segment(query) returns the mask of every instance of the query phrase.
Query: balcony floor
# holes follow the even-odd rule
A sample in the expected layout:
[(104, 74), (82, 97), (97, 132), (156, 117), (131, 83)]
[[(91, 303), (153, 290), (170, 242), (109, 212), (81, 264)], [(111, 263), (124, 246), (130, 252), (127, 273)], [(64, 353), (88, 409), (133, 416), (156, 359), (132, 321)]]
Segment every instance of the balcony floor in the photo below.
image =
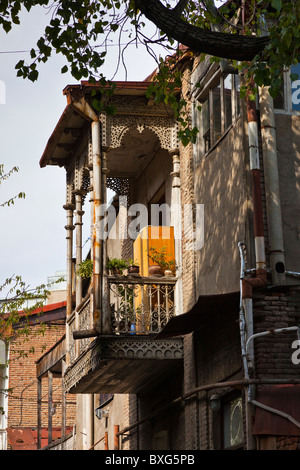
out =
[(81, 393), (140, 393), (151, 384), (182, 366), (183, 358), (183, 338), (172, 338), (164, 340), (155, 340), (147, 336), (136, 335), (120, 336), (115, 336), (96, 337), (87, 349), (66, 371), (64, 377), (64, 385), (67, 392), (76, 394)]

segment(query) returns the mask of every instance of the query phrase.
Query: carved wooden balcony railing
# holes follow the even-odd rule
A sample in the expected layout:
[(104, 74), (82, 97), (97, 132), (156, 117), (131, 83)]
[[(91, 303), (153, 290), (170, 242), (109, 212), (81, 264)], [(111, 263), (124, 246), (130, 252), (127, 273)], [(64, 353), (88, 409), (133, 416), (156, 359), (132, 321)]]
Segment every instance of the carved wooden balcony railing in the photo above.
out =
[(87, 348), (90, 343), (90, 338), (85, 338), (75, 341), (73, 337), (73, 332), (80, 330), (82, 331), (91, 329), (91, 323), (92, 314), (91, 310), (90, 293), (83, 301), (72, 313), (69, 319), (67, 319), (67, 330), (69, 349), (69, 362), (73, 363), (78, 356)]
[[(174, 302), (176, 277), (146, 277), (108, 276), (109, 302), (109, 312), (111, 320), (111, 335), (149, 335), (159, 333), (171, 318), (175, 315), (175, 306)], [(91, 299), (92, 293), (90, 293), (74, 311), (71, 316), (67, 319), (68, 355), (69, 359), (68, 363), (71, 364), (87, 349), (91, 342), (91, 338), (83, 334), (80, 338), (74, 339), (73, 332), (87, 332), (91, 331), (93, 320), (93, 316)]]
[(175, 278), (155, 277), (143, 277), (134, 278), (121, 276), (117, 277), (109, 276), (108, 280), (110, 293), (110, 303), (112, 323), (112, 332), (116, 334), (154, 334), (160, 332), (169, 320), (175, 314), (174, 295), (176, 280)]

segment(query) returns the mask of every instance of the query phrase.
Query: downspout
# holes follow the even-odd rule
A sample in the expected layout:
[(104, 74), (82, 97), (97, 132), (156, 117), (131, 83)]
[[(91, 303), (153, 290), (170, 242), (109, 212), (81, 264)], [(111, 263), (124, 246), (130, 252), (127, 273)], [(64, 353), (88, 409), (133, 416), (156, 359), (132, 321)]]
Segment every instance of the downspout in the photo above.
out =
[[(255, 245), (255, 256), (256, 262), (255, 273), (255, 277), (245, 277), (244, 243), (239, 243), (239, 247), (241, 259), (240, 300), (240, 330), (245, 379), (248, 380), (250, 375), (254, 369), (254, 349), (252, 344), (247, 353), (246, 348), (246, 341), (254, 335), (253, 324), (253, 288), (267, 286), (267, 280), (265, 248), (262, 205), (260, 181), (260, 171), (258, 141), (258, 131), (257, 116), (255, 102), (250, 100), (248, 91), (247, 102), (247, 115), (248, 129), (249, 149), (250, 167), (252, 186), (253, 214)], [(250, 450), (256, 448), (255, 442), (252, 431), (253, 423), (253, 386), (249, 385), (246, 389), (246, 405), (247, 449)]]
[[(255, 245), (255, 256), (256, 262), (255, 277), (246, 278), (243, 272), (241, 276), (241, 301), (244, 312), (247, 331), (247, 338), (253, 335), (253, 309), (252, 300), (253, 288), (266, 286), (267, 280), (264, 233), (262, 203), (260, 181), (260, 169), (258, 143), (258, 132), (257, 117), (255, 103), (247, 97), (247, 115), (248, 127), (249, 149), (250, 167), (252, 186), (253, 214)], [(248, 358), (248, 367), (253, 370), (254, 366), (254, 352), (251, 347)]]
[(285, 264), (281, 208), (277, 151), (274, 110), (272, 97), (270, 95), (268, 87), (261, 87), (259, 90), (261, 117), (260, 115), (261, 125), (262, 144), (264, 164), (264, 175), (265, 179), (267, 211), (268, 227), (268, 236), (271, 272), (273, 285), (280, 285), (285, 284)]
[(93, 187), (94, 205), (93, 228), (93, 238), (92, 242), (93, 250), (93, 283), (94, 301), (93, 324), (93, 330), (101, 332), (101, 301), (102, 297), (101, 292), (102, 262), (102, 243), (100, 229), (100, 224), (102, 196), (102, 186), (101, 182), (102, 178), (101, 171), (100, 130), (100, 123), (98, 119), (92, 122), (92, 144), (93, 166)]
[(247, 104), (247, 117), (248, 127), (249, 149), (250, 168), (252, 185), (253, 213), (255, 244), (256, 270), (256, 275), (259, 277), (264, 276), (264, 282), (266, 282), (266, 268), (265, 245), (264, 236), (263, 217), (262, 204), (260, 180), (260, 168), (258, 142), (258, 127), (255, 101), (250, 100), (248, 91)]

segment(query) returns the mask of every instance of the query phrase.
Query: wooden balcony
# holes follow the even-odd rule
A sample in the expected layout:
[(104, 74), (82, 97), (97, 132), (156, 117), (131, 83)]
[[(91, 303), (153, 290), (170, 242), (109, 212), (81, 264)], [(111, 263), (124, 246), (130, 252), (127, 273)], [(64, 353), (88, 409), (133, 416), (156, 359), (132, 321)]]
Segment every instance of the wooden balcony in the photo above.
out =
[[(84, 331), (90, 331), (93, 316), (91, 299), (87, 297), (68, 320), (69, 365), (64, 376), (65, 389), (71, 393), (138, 393), (146, 388), (149, 383), (162, 377), (181, 366), (183, 358), (182, 338), (163, 340), (156, 340), (155, 337), (175, 314), (174, 296), (176, 285), (176, 277), (136, 277), (124, 276), (116, 277), (108, 276), (109, 314), (111, 321), (111, 335), (100, 335), (92, 338), (84, 337)], [(81, 339), (74, 339), (74, 332), (81, 330)]]

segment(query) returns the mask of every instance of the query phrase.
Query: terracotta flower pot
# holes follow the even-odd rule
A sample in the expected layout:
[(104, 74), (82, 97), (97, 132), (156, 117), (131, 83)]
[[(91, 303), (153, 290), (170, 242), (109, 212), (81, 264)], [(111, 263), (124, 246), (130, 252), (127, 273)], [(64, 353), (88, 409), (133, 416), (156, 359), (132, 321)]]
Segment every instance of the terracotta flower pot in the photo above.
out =
[(153, 265), (149, 266), (149, 271), (148, 269), (149, 276), (155, 275), (156, 276), (161, 276), (163, 275), (163, 271), (161, 267), (158, 265)]
[(139, 274), (139, 266), (133, 265), (131, 265), (128, 269), (128, 274)]

